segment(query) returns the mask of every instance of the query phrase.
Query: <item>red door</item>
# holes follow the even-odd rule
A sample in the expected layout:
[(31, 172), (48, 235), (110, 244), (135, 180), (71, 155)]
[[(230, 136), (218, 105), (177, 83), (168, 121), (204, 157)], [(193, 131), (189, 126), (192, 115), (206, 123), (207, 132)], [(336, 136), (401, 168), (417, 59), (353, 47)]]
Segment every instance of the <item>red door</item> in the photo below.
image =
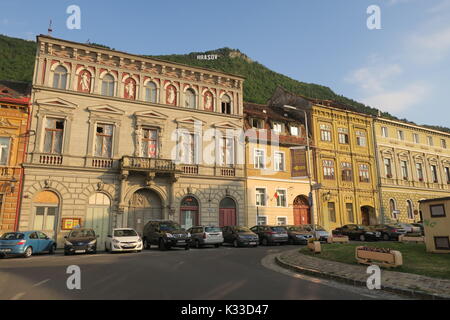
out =
[(219, 221), (220, 227), (229, 226), (235, 226), (237, 221), (236, 220), (236, 209), (220, 209), (219, 214)]
[(300, 196), (295, 199), (294, 204), (294, 225), (298, 225), (311, 224), (310, 209), (307, 198), (306, 197)]

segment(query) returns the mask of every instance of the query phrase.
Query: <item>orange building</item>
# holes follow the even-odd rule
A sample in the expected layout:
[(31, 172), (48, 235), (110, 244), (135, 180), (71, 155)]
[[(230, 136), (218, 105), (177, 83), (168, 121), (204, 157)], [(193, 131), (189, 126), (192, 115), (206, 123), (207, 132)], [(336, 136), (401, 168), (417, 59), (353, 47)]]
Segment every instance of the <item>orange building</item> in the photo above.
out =
[(0, 81), (0, 235), (6, 232), (13, 231), (17, 229), (18, 216), (23, 175), (23, 170), (21, 166), (24, 158), (27, 139), (29, 112), (29, 97), (30, 87), (27, 83), (22, 83), (6, 81)]

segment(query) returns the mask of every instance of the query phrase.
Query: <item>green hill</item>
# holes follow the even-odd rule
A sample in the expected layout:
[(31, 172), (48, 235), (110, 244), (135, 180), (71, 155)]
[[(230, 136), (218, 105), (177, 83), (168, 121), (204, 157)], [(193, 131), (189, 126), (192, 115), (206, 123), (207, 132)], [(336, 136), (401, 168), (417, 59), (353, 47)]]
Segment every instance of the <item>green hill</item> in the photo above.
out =
[[(244, 101), (265, 104), (279, 85), (290, 92), (312, 98), (332, 100), (351, 106), (359, 112), (374, 115), (378, 115), (378, 110), (333, 92), (330, 88), (316, 84), (301, 82), (271, 70), (259, 63), (252, 60), (237, 49), (223, 48), (205, 52), (197, 52), (181, 55), (171, 55), (149, 56), (155, 58), (195, 66), (213, 69), (242, 76), (246, 78), (244, 86)], [(11, 80), (31, 82), (36, 48), (35, 42), (0, 35), (0, 80)], [(218, 55), (218, 60), (202, 60), (197, 58), (198, 55)], [(450, 128), (435, 126), (426, 126), (430, 128), (450, 133)], [(381, 112), (383, 117), (400, 120), (389, 113)], [(95, 46), (108, 47), (99, 44)], [(405, 118), (401, 120), (407, 122)]]

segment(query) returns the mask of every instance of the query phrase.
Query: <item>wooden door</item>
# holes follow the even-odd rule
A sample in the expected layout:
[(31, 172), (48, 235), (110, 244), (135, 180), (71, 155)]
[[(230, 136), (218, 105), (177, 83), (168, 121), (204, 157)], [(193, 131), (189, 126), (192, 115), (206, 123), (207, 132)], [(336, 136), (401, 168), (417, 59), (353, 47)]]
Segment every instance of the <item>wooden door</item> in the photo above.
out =
[(220, 227), (227, 226), (235, 226), (237, 222), (236, 215), (236, 209), (228, 208), (226, 209), (220, 209), (219, 216), (219, 225)]
[(310, 224), (311, 222), (310, 209), (309, 204), (307, 198), (303, 196), (298, 196), (294, 201), (294, 224), (297, 225), (301, 225)]

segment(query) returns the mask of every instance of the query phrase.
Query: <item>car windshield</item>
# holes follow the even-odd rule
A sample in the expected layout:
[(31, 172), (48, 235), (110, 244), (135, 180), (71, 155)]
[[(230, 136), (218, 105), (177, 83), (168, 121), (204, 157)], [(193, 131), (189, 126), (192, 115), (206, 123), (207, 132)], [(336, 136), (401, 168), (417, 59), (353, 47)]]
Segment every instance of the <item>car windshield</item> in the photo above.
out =
[(252, 232), (251, 230), (245, 227), (236, 227), (235, 230), (236, 232), (241, 233)]
[(286, 232), (286, 228), (281, 226), (277, 226), (275, 227), (271, 227), (272, 230), (276, 232)]
[(20, 233), (4, 233), (0, 238), (0, 240), (20, 240), (24, 239), (24, 234)]
[(221, 232), (221, 229), (217, 227), (206, 227), (205, 230), (205, 232)]
[(365, 226), (360, 225), (355, 227), (359, 230), (369, 230), (369, 228)]
[(69, 236), (71, 238), (78, 238), (91, 237), (95, 237), (95, 234), (93, 230), (75, 230), (71, 232)]
[(300, 226), (293, 226), (286, 228), (290, 231), (304, 231), (304, 228)]
[(114, 230), (114, 237), (128, 237), (137, 236), (137, 233), (133, 230), (126, 229), (124, 230)]
[[(323, 227), (319, 225), (315, 225), (315, 230), (318, 231), (326, 231)], [(312, 225), (307, 225), (306, 224), (305, 229), (308, 231), (312, 231)]]
[(169, 231), (182, 230), (181, 226), (179, 224), (175, 223), (162, 223), (159, 225), (159, 229), (162, 231)]

